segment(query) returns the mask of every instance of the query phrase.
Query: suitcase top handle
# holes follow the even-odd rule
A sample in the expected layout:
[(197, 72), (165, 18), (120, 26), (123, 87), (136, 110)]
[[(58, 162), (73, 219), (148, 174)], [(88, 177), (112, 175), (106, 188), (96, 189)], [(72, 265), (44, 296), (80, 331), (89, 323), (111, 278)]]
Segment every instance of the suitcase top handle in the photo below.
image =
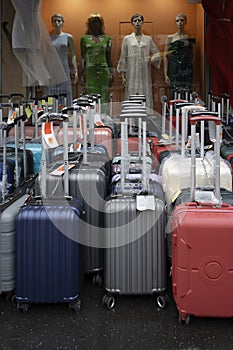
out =
[(0, 103), (0, 108), (11, 107), (12, 105), (12, 103), (10, 102), (2, 102), (4, 103)]
[(0, 129), (5, 130), (7, 129), (8, 125), (6, 122), (1, 122), (0, 125)]
[(198, 116), (193, 117), (190, 119), (190, 123), (191, 125), (195, 125), (197, 122), (202, 121), (211, 121), (215, 123), (217, 125), (221, 125), (222, 123), (221, 119), (219, 117), (211, 116), (213, 115), (208, 115), (198, 114)]
[(175, 100), (170, 100), (169, 102), (170, 106), (175, 104), (176, 103), (189, 103), (189, 101), (188, 100), (180, 99), (173, 99)]
[(68, 115), (63, 113), (57, 113), (51, 112), (53, 113), (45, 112), (47, 113), (43, 113), (42, 116), (39, 117), (38, 122), (39, 124), (44, 122), (61, 121), (68, 121)]
[(71, 112), (78, 111), (82, 111), (84, 108), (84, 106), (78, 105), (72, 105), (74, 106), (65, 107), (62, 109), (62, 113), (67, 113), (69, 111), (73, 111)]
[(175, 103), (175, 106), (177, 109), (188, 106), (192, 106), (196, 104), (193, 102), (177, 102), (179, 103)]

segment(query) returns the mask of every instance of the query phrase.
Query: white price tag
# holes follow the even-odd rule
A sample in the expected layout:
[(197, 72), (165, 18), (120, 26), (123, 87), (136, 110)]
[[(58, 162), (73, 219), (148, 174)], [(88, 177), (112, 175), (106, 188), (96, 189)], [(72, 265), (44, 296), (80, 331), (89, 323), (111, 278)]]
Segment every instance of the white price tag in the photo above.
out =
[(149, 210), (155, 210), (155, 197), (152, 195), (137, 195), (136, 198), (136, 209), (140, 211)]

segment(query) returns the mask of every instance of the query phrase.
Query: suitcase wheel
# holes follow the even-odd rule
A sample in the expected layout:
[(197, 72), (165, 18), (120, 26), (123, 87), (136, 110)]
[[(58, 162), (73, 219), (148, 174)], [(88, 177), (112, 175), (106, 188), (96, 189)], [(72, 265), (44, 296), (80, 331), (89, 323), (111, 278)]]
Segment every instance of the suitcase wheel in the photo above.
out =
[(17, 311), (22, 310), (23, 312), (27, 312), (29, 307), (29, 304), (27, 303), (23, 303), (17, 302)]
[(102, 286), (103, 282), (103, 279), (101, 274), (99, 273), (98, 273), (93, 276), (93, 280), (92, 281), (93, 285)]
[(184, 322), (186, 326), (189, 326), (190, 322), (190, 315), (186, 315), (184, 319), (182, 319), (182, 317), (179, 313), (179, 323), (182, 324)]
[(169, 300), (169, 298), (167, 294), (163, 295), (159, 295), (157, 298), (157, 305), (161, 308), (165, 308)]
[(80, 299), (78, 299), (74, 302), (69, 303), (69, 310), (74, 310), (74, 311), (77, 315), (81, 309), (81, 304), (82, 304)]
[(115, 298), (112, 296), (105, 294), (102, 300), (102, 302), (103, 306), (104, 306), (108, 309), (112, 309), (115, 305)]

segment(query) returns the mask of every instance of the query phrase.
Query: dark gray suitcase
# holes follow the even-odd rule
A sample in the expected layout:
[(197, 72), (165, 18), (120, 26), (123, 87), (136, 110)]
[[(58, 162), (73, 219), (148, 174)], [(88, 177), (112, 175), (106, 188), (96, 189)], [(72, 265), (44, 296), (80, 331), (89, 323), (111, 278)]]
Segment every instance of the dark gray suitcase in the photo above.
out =
[[(117, 196), (113, 196), (105, 203), (105, 234), (104, 287), (107, 293), (103, 297), (102, 302), (105, 307), (112, 308), (115, 304), (115, 295), (140, 295), (157, 294), (157, 302), (160, 307), (165, 307), (167, 300), (167, 296), (165, 293), (167, 286), (166, 250), (165, 227), (165, 203), (163, 197), (146, 190), (151, 187), (142, 181), (143, 192), (133, 192), (125, 194), (124, 188), (125, 184), (123, 179), (122, 184), (122, 192), (119, 192)], [(122, 133), (122, 142), (124, 142), (124, 138), (123, 134), (127, 133), (127, 123), (123, 122), (125, 130)], [(124, 158), (127, 154), (122, 154), (122, 169), (124, 169)], [(124, 177), (122, 170), (122, 180)]]
[[(83, 150), (82, 158), (78, 152), (75, 160), (75, 151), (72, 155), (72, 159), (68, 162), (74, 166), (69, 171), (69, 192), (71, 196), (78, 198), (83, 202), (84, 214), (84, 218), (83, 233), (81, 242), (83, 250), (83, 257), (84, 273), (88, 274), (93, 272), (93, 283), (100, 285), (102, 284), (103, 256), (103, 250), (99, 240), (101, 236), (101, 227), (103, 226), (104, 216), (104, 210), (105, 198), (107, 194), (107, 185), (109, 181), (110, 171), (109, 158), (104, 157), (103, 153), (87, 152), (87, 148), (86, 133), (84, 133)], [(59, 167), (61, 164), (58, 159), (57, 163), (52, 163), (47, 173), (46, 190), (49, 195), (55, 196), (64, 192), (63, 183), (64, 185), (63, 176), (56, 176), (52, 174), (52, 171)], [(37, 187), (40, 182), (41, 175), (40, 173), (36, 186), (36, 194), (41, 193), (41, 189)], [(72, 106), (67, 109), (64, 109), (64, 111), (72, 109)]]

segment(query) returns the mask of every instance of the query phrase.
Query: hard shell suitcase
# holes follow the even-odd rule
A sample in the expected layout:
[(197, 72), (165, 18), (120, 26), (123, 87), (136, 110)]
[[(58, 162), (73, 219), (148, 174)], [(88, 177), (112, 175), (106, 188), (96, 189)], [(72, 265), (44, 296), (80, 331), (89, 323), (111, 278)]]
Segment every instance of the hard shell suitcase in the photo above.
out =
[[(65, 175), (64, 186), (64, 195), (57, 197), (50, 197), (47, 192), (45, 181), (42, 186), (42, 196), (39, 198), (33, 198), (24, 205), (20, 210), (16, 219), (16, 294), (17, 308), (26, 311), (31, 303), (53, 303), (68, 302), (70, 307), (76, 312), (80, 309), (81, 303), (79, 297), (82, 286), (83, 280), (82, 258), (79, 240), (79, 236), (82, 231), (82, 219), (83, 209), (81, 204), (75, 198), (69, 197), (68, 166), (68, 151), (65, 147), (64, 152), (64, 171)], [(67, 115), (49, 114), (48, 113), (41, 117), (42, 122), (48, 122), (52, 119), (64, 119), (64, 128), (66, 128), (68, 119)], [(46, 161), (44, 139), (43, 142), (42, 167), (43, 176), (42, 181), (46, 179)], [(68, 144), (67, 139), (67, 133), (64, 131), (64, 145)]]
[[(221, 125), (221, 118), (208, 117), (203, 117), (204, 120), (213, 121), (216, 123), (216, 179), (214, 192), (196, 190), (195, 163), (195, 146), (192, 147), (192, 168), (190, 200), (175, 207), (171, 225), (173, 234), (172, 241), (172, 283), (174, 299), (179, 313), (179, 320), (189, 324), (191, 315), (210, 317), (232, 317), (233, 313), (232, 293), (233, 285), (231, 270), (233, 265), (232, 252), (231, 248), (233, 221), (233, 207), (228, 204), (222, 203), (220, 188), (220, 157), (219, 152)], [(195, 140), (195, 125), (201, 117), (192, 118), (191, 122), (192, 134), (192, 140)]]
[[(80, 152), (69, 154), (69, 164), (72, 166), (69, 170), (69, 183), (70, 195), (80, 199), (83, 203), (84, 212), (83, 221), (83, 233), (82, 248), (84, 273), (88, 274), (93, 273), (93, 283), (102, 284), (103, 256), (103, 250), (99, 243), (100, 231), (103, 224), (104, 200), (107, 194), (107, 188), (110, 177), (110, 168), (109, 157), (105, 154), (97, 152), (87, 151), (88, 147), (87, 143), (86, 122), (89, 112), (85, 110), (84, 127), (84, 135), (82, 155), (80, 159)], [(63, 180), (63, 175), (54, 175), (54, 171), (61, 166), (61, 160), (58, 155), (50, 165), (47, 176), (47, 191), (52, 196), (64, 193)], [(65, 108), (64, 111), (79, 109), (86, 106), (76, 106)], [(36, 182), (36, 194), (42, 193)], [(43, 176), (41, 172), (39, 178)]]
[(6, 152), (6, 144), (5, 144), (7, 124), (5, 123), (0, 123), (0, 131), (3, 132), (2, 138), (3, 140), (3, 172), (1, 188), (0, 215), (0, 284), (0, 294), (6, 293), (10, 296), (14, 297), (15, 281), (15, 241), (16, 219), (17, 214), (21, 205), (25, 202), (29, 195), (27, 185), (25, 186), (15, 187), (15, 190), (13, 194), (9, 194), (9, 192), (7, 189), (7, 179), (4, 168)]
[[(182, 189), (190, 187), (191, 159), (186, 153), (185, 139), (182, 133), (182, 145), (181, 154), (175, 153), (170, 154), (170, 157), (165, 158), (161, 164), (159, 174), (161, 177), (166, 202), (170, 208)], [(201, 143), (199, 156), (196, 160), (197, 165), (196, 169), (197, 175), (197, 186), (214, 186), (215, 175), (214, 171), (215, 167), (215, 155), (213, 151), (204, 152), (204, 135), (203, 133), (204, 129), (202, 126), (201, 131)], [(232, 180), (231, 169), (229, 163), (222, 159), (220, 161), (220, 180), (221, 178), (220, 186), (230, 191), (232, 190)], [(219, 114), (214, 112), (204, 111), (192, 111), (190, 116), (199, 115), (215, 116)], [(196, 146), (196, 138), (195, 141), (195, 147), (200, 148)], [(203, 126), (204, 121), (200, 122)], [(212, 127), (209, 132), (212, 133)], [(199, 137), (198, 142), (199, 144)]]
[[(124, 179), (125, 171), (125, 166), (124, 161), (127, 157), (124, 141), (127, 133), (127, 123), (122, 121), (122, 149), (124, 150), (122, 154), (121, 182), (122, 190), (115, 196), (110, 196), (106, 202), (105, 207), (105, 234), (104, 287), (107, 293), (103, 296), (102, 303), (108, 308), (112, 308), (115, 304), (115, 297), (118, 295), (157, 295), (157, 302), (160, 307), (165, 307), (167, 301), (167, 297), (165, 293), (167, 285), (165, 229), (165, 205), (163, 197), (150, 191), (150, 186), (147, 185), (148, 179), (144, 176), (141, 182), (142, 191), (127, 190)], [(146, 164), (145, 149), (145, 144), (143, 150), (144, 165)], [(145, 141), (145, 133), (143, 138)]]

